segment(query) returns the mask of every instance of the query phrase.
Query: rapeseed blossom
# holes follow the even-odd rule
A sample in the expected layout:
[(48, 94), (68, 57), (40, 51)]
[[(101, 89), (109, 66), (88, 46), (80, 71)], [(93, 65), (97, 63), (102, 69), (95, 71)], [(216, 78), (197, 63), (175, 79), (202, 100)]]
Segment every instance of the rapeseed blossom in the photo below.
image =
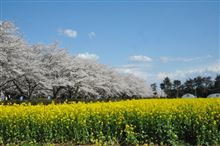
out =
[(29, 142), (32, 143), (63, 143), (70, 142), (74, 144), (96, 144), (96, 143), (109, 145), (116, 144), (148, 144), (152, 143), (159, 144), (174, 144), (182, 141), (193, 144), (215, 144), (220, 142), (220, 99), (142, 99), (140, 100), (130, 100), (115, 102), (105, 102), (85, 103), (81, 102), (77, 103), (73, 102), (71, 103), (43, 105), (44, 104), (34, 105), (28, 104), (0, 105), (0, 144)]

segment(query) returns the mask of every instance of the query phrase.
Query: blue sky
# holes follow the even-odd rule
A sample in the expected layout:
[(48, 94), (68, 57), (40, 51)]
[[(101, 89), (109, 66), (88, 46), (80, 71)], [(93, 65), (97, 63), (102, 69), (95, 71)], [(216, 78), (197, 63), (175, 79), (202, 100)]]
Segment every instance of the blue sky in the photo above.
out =
[(97, 60), (99, 62), (117, 68), (118, 71), (126, 73), (132, 73), (147, 80), (149, 84), (155, 82), (160, 82), (166, 75), (174, 79), (184, 79), (198, 75), (210, 75), (214, 76), (220, 72), (220, 58), (219, 28), (220, 2), (212, 0), (202, 0), (192, 1), (180, 0), (170, 1), (162, 0), (151, 1), (147, 0), (137, 1), (132, 0), (118, 1), (114, 0), (106, 1), (88, 0), (76, 1), (72, 0), (58, 1), (49, 0), (43, 1), (29, 0), (31, 1), (21, 0), (14, 1), (10, 0), (1, 0), (1, 20), (10, 20), (15, 23), (24, 37), (31, 43), (39, 43), (50, 44), (56, 41), (60, 42), (60, 46), (68, 49), (70, 53)]

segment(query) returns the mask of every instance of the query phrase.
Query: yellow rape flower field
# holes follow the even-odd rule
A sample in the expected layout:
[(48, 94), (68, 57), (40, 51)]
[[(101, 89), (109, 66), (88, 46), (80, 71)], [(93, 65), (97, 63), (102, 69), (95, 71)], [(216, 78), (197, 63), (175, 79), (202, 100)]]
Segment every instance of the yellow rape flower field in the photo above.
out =
[(115, 102), (75, 103), (71, 103), (43, 105), (44, 104), (34, 105), (26, 104), (0, 105), (0, 144), (14, 144), (31, 143), (54, 144), (61, 143), (81, 144), (122, 145), (138, 144), (145, 145), (151, 144), (170, 145), (186, 144), (197, 145), (216, 145), (220, 144), (220, 99), (142, 99), (138, 100), (130, 100)]

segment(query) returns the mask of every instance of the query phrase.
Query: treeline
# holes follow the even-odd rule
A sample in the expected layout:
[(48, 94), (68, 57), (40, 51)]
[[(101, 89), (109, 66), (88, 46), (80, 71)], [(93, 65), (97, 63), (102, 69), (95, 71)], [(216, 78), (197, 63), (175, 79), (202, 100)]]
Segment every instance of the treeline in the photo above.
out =
[(149, 92), (149, 91), (144, 81), (132, 75), (123, 75), (119, 73), (114, 69), (92, 60), (83, 59), (69, 53), (64, 49), (61, 48), (55, 43), (51, 45), (37, 44), (32, 45), (26, 42), (19, 32), (14, 24), (5, 20), (4, 22), (0, 23), (0, 90), (2, 99), (31, 99), (31, 100), (43, 97), (46, 98), (50, 96), (53, 99), (61, 98), (70, 99), (83, 99), (116, 98), (145, 97)]
[[(164, 78), (163, 82), (160, 84), (160, 88), (166, 95), (166, 97), (174, 98), (177, 97), (182, 97), (184, 94), (189, 93), (190, 93), (198, 97), (207, 97), (209, 94), (220, 93), (220, 75), (217, 75), (214, 79), (214, 80), (209, 76), (204, 77), (200, 76), (198, 76), (194, 78), (191, 78), (187, 79), (183, 84), (180, 80), (176, 80), (170, 81), (172, 80), (168, 77)], [(155, 83), (153, 84), (151, 84), (151, 86), (153, 90), (155, 96), (160, 96), (158, 92), (157, 94), (157, 88)]]

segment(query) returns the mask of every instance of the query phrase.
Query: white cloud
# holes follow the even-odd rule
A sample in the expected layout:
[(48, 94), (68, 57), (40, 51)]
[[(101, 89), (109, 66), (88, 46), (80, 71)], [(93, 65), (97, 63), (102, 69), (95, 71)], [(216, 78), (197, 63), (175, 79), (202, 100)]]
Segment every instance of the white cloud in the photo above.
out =
[(79, 53), (76, 57), (83, 59), (92, 60), (98, 60), (99, 58), (99, 56), (98, 55), (86, 52), (87, 53)]
[(130, 56), (130, 58), (128, 58), (132, 61), (137, 62), (151, 62), (152, 60), (153, 59), (147, 56), (139, 55), (133, 55), (135, 56)]
[(117, 71), (124, 74), (131, 74), (136, 76), (147, 81), (150, 78), (151, 74), (149, 74), (147, 70), (151, 68), (152, 66), (152, 64), (147, 62), (152, 62), (152, 58), (148, 57), (149, 56), (137, 55), (133, 55), (135, 56), (131, 56), (130, 55), (129, 60), (133, 62), (134, 63), (128, 64), (127, 64), (117, 67), (116, 68)]
[(76, 38), (78, 34), (79, 33), (75, 30), (71, 29), (60, 29), (57, 31), (61, 34), (66, 36), (70, 38)]
[(196, 61), (200, 61), (205, 59), (209, 59), (213, 57), (210, 55), (206, 55), (208, 56), (196, 57), (192, 58), (184, 57), (171, 57), (163, 56), (158, 59), (163, 63), (172, 62), (177, 62), (175, 61), (182, 62), (187, 62)]
[(148, 78), (148, 75), (144, 72), (138, 69), (126, 68), (117, 68), (116, 70), (121, 73), (128, 74), (132, 74), (136, 76), (145, 80), (149, 79)]
[(96, 33), (94, 32), (90, 32), (89, 34), (88, 32), (88, 37), (91, 39), (95, 37), (96, 35)]
[(117, 71), (124, 74), (132, 74), (136, 76), (145, 80), (148, 80), (150, 75), (150, 74), (147, 73), (146, 68), (151, 67), (147, 65), (133, 64), (126, 64), (128, 65), (124, 65), (116, 68)]
[(204, 76), (210, 76), (214, 75), (215, 76), (216, 74), (220, 74), (220, 60), (218, 60), (218, 61), (209, 66), (204, 66), (192, 69), (186, 70), (187, 69), (183, 70), (178, 70), (174, 72), (162, 72), (157, 75), (157, 78), (158, 80), (162, 80), (166, 77), (168, 77), (172, 79), (184, 79), (194, 77), (199, 75)]
[(163, 63), (167, 63), (168, 62), (172, 60), (170, 59), (172, 58), (168, 57), (162, 56), (164, 57), (160, 57), (160, 61)]

